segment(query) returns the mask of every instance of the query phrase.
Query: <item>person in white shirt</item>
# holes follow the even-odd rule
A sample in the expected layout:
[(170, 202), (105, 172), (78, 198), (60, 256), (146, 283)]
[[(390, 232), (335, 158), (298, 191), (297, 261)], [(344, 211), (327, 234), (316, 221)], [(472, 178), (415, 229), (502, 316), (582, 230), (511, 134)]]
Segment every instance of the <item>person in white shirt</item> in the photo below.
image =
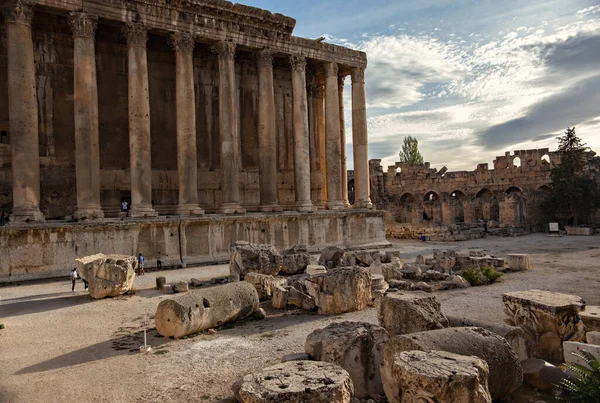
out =
[(73, 268), (72, 272), (70, 273), (70, 277), (72, 281), (72, 292), (76, 291), (75, 290), (76, 280), (78, 276), (76, 269), (77, 268)]
[(128, 202), (125, 200), (121, 203), (122, 211), (126, 213), (128, 217)]

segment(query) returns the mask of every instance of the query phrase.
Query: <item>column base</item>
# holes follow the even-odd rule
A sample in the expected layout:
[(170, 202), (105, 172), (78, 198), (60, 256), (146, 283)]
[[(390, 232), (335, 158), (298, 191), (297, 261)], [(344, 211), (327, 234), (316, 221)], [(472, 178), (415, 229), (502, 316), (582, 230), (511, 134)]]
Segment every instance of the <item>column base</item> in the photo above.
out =
[(151, 204), (141, 204), (137, 205), (132, 205), (129, 212), (129, 216), (133, 218), (147, 218), (158, 217), (158, 213), (152, 208)]
[(279, 205), (275, 204), (270, 204), (268, 205), (263, 205), (259, 206), (259, 210), (262, 212), (281, 212), (284, 210)]
[(301, 202), (296, 202), (295, 206), (295, 210), (301, 212), (313, 212), (316, 210), (314, 206), (311, 201), (299, 201)]
[(240, 204), (236, 203), (224, 203), (219, 207), (218, 212), (218, 213), (223, 214), (244, 214), (247, 212), (246, 211)]
[(363, 200), (361, 201), (356, 201), (354, 205), (353, 206), (354, 209), (373, 209), (373, 205), (371, 201), (369, 200)]
[(328, 210), (346, 210), (347, 208), (341, 200), (337, 200), (339, 201), (332, 201), (328, 202), (326, 206)]
[(104, 218), (104, 213), (100, 205), (89, 205), (85, 206), (78, 206), (77, 210), (74, 215), (75, 218), (80, 219), (100, 219)]
[(176, 208), (176, 214), (179, 215), (204, 215), (204, 210), (199, 207), (198, 205), (192, 204), (187, 204), (183, 205), (178, 205)]
[(41, 222), (45, 221), (44, 215), (38, 210), (21, 210), (19, 211), (13, 211), (9, 216), (10, 222), (17, 222), (21, 223), (28, 222)]

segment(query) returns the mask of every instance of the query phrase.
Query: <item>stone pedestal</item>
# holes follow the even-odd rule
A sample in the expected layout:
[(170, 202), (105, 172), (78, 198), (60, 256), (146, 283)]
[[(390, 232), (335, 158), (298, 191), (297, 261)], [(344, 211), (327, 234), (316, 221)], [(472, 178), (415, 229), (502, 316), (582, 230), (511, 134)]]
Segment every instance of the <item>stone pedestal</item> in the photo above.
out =
[(221, 143), (222, 203), (218, 211), (223, 214), (242, 214), (247, 211), (240, 205), (240, 191), (239, 187), (240, 177), (240, 146), (239, 125), (237, 113), (237, 93), (234, 61), (236, 45), (230, 42), (219, 42), (211, 49), (218, 55), (219, 63), (219, 126)]
[(128, 24), (126, 31), (128, 46), (128, 88), (129, 94), (128, 101), (131, 187), (131, 196), (132, 204), (130, 210), (130, 217), (155, 217), (159, 214), (152, 208), (152, 182), (150, 112), (148, 78), (148, 70), (146, 44), (147, 38), (147, 28), (140, 24)]
[(100, 172), (99, 149), (98, 102), (95, 50), (95, 33), (97, 25), (97, 17), (81, 12), (72, 12), (69, 21), (74, 37), (74, 96), (75, 118), (75, 151), (77, 195), (77, 209), (74, 215), (79, 218), (85, 217), (88, 219), (103, 218), (104, 215), (100, 205)]
[(354, 170), (355, 190), (355, 202), (354, 206), (357, 208), (373, 208), (370, 197), (369, 174), (368, 151), (368, 140), (365, 91), (364, 76), (364, 68), (354, 68), (351, 75), (352, 79), (352, 117), (353, 139)]
[(308, 113), (306, 89), (306, 61), (304, 57), (300, 56), (291, 56), (290, 63), (292, 74), (293, 100), (293, 119), (294, 141), (294, 163), (295, 189), (296, 199), (295, 206), (296, 210), (303, 212), (310, 212), (315, 210), (311, 200), (310, 158), (308, 119)]
[(7, 30), (8, 75), (8, 100), (11, 147), (11, 152), (13, 204), (11, 219), (17, 222), (30, 221), (43, 221), (44, 217), (39, 208), (40, 202), (40, 172), (38, 126), (38, 111), (33, 47), (31, 25), (33, 14), (33, 6), (19, 2), (5, 9), (5, 19)]
[(170, 38), (170, 43), (176, 53), (176, 91), (177, 153), (179, 196), (179, 203), (177, 207), (178, 214), (185, 215), (201, 215), (205, 212), (198, 206), (197, 171), (196, 136), (195, 103), (193, 65), (193, 57), (194, 41), (191, 35), (183, 33), (173, 33)]
[(345, 208), (343, 201), (342, 186), (342, 163), (340, 129), (340, 114), (338, 84), (338, 73), (339, 69), (337, 63), (325, 63), (324, 67), (325, 75), (325, 110), (326, 140), (326, 164), (327, 186), (327, 208), (333, 210), (340, 210)]

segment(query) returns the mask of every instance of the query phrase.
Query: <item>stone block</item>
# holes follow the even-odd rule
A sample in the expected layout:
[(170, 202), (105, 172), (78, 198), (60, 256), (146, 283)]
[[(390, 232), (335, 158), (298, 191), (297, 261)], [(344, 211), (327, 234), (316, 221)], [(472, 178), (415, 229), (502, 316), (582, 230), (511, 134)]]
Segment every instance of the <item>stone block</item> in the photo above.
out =
[(306, 294), (299, 290), (294, 287), (289, 287), (287, 297), (287, 304), (292, 305), (307, 311), (311, 311), (315, 309), (316, 305), (315, 300), (311, 295)]
[(326, 267), (321, 265), (308, 265), (306, 271), (306, 275), (309, 276), (313, 276), (318, 275), (325, 274), (327, 271)]
[(307, 337), (305, 345), (305, 350), (313, 360), (328, 362), (339, 365), (349, 373), (353, 383), (356, 397), (361, 399), (383, 394), (383, 388), (380, 375), (381, 353), (384, 345), (389, 339), (388, 333), (381, 327), (367, 323), (357, 322), (342, 322), (331, 324), (325, 328), (316, 330)]
[(385, 262), (382, 258), (382, 263), (391, 263), (395, 258), (400, 259), (400, 251), (398, 250), (386, 250), (385, 253)]
[(309, 354), (305, 353), (296, 353), (294, 354), (288, 354), (283, 356), (281, 362), (283, 363), (293, 361), (302, 361), (311, 360), (311, 358)]
[(529, 255), (525, 254), (509, 254), (507, 258), (508, 262), (508, 266), (510, 270), (515, 271), (530, 270), (532, 267), (530, 261)]
[(600, 331), (600, 306), (586, 306), (585, 309), (578, 313), (585, 326), (586, 331)]
[(342, 259), (344, 255), (345, 250), (339, 247), (325, 247), (321, 252), (319, 260), (319, 264), (327, 268), (328, 269), (340, 267), (342, 264)]
[(434, 270), (428, 270), (422, 274), (424, 280), (427, 281), (440, 281), (446, 279), (447, 275), (442, 272), (441, 272)]
[(246, 274), (244, 281), (248, 282), (253, 285), (256, 289), (260, 300), (262, 301), (271, 299), (273, 295), (273, 291), (276, 286), (284, 286), (286, 283), (286, 279), (281, 277), (275, 277), (270, 275), (266, 275), (258, 273), (251, 272)]
[(390, 292), (391, 290), (392, 289), (409, 291), (413, 289), (413, 283), (409, 281), (397, 280), (390, 280), (388, 283), (390, 287)]
[(395, 292), (386, 294), (377, 299), (377, 313), (380, 326), (386, 329), (391, 336), (444, 328), (448, 326), (448, 319), (442, 314), (440, 305), (433, 295), (429, 295), (422, 292)]
[(425, 402), (448, 403), (491, 403), (491, 397), (488, 388), (489, 367), (482, 359), (471, 356), (464, 356), (442, 351), (402, 351), (391, 357), (386, 357), (385, 363), (382, 367), (382, 376), (386, 397), (390, 403), (418, 403)]
[(246, 274), (252, 272), (275, 276), (282, 270), (282, 257), (272, 245), (265, 245), (251, 244), (248, 242), (242, 241), (238, 241), (231, 247), (230, 262), (230, 275), (238, 275), (242, 280)]
[(174, 293), (184, 293), (189, 291), (189, 285), (187, 282), (183, 281), (178, 281), (180, 282), (173, 283), (172, 286)]
[(371, 287), (372, 293), (373, 296), (377, 294), (383, 294), (389, 289), (389, 285), (385, 280), (383, 275), (376, 274), (372, 274), (372, 283)]
[(583, 341), (585, 334), (584, 326), (579, 314), (585, 306), (585, 302), (579, 297), (571, 295), (538, 290), (529, 290), (509, 293), (503, 295), (503, 300), (508, 318), (506, 322), (511, 325), (521, 327), (524, 331), (527, 338), (535, 350), (534, 357), (554, 361), (563, 361), (562, 345), (564, 341)]
[(592, 331), (586, 333), (586, 342), (589, 344), (596, 345), (600, 345), (600, 332), (598, 331)]
[(577, 356), (576, 354), (580, 354), (582, 352), (586, 352), (591, 354), (598, 359), (600, 359), (600, 345), (594, 345), (577, 342), (570, 342), (568, 341), (563, 343), (564, 355), (565, 362), (568, 364), (576, 363), (582, 365), (587, 366), (584, 360)]
[(273, 290), (273, 294), (271, 302), (273, 308), (278, 309), (285, 309), (287, 306), (288, 297), (289, 293), (288, 289), (280, 286), (275, 286)]
[(369, 267), (374, 261), (372, 256), (372, 252), (368, 251), (361, 250), (355, 252), (356, 260), (356, 265), (363, 267)]
[(166, 283), (166, 278), (163, 276), (159, 276), (161, 277), (156, 277), (156, 288), (157, 290), (161, 290), (162, 288)]
[(348, 267), (346, 268), (339, 268), (330, 270), (326, 273), (306, 279), (306, 287), (309, 294), (314, 298), (315, 302), (319, 309), (319, 313), (324, 314), (339, 314), (349, 312), (362, 310), (369, 306), (372, 302), (372, 293), (371, 289), (372, 283), (371, 275), (368, 270), (358, 267)]
[(281, 272), (282, 274), (291, 275), (302, 273), (306, 270), (306, 268), (310, 263), (310, 255), (307, 250), (306, 246), (294, 246), (294, 247), (284, 251), (281, 253), (282, 257), (282, 265)]
[(495, 400), (500, 400), (505, 398), (522, 384), (523, 374), (519, 359), (506, 340), (496, 334), (481, 328), (462, 327), (464, 328), (449, 328), (409, 334), (392, 337), (389, 342), (385, 345), (383, 353), (384, 360), (382, 366), (389, 365), (389, 358), (400, 352), (416, 350), (428, 352), (433, 351), (443, 351), (466, 356), (475, 356), (485, 361), (489, 367), (489, 378), (488, 383), (491, 397)]
[(108, 297), (115, 297), (124, 294), (132, 289), (135, 277), (135, 269), (137, 266), (137, 257), (125, 255), (110, 255), (98, 254), (77, 259), (77, 271), (80, 277), (89, 283), (89, 292), (91, 297), (95, 299), (100, 299)]
[(402, 266), (401, 271), (404, 277), (404, 278), (413, 279), (417, 279), (421, 278), (422, 274), (421, 266), (417, 264), (405, 263)]
[(573, 227), (565, 226), (565, 230), (567, 234), (567, 235), (586, 236), (592, 236), (593, 234), (593, 228), (587, 227)]
[(161, 292), (164, 294), (174, 294), (174, 291), (172, 286), (170, 285), (166, 285), (166, 284), (161, 288)]
[(393, 280), (400, 280), (404, 278), (404, 274), (402, 270), (402, 265), (399, 259), (395, 258), (389, 263), (384, 263), (380, 265), (381, 269), (381, 273), (384, 277), (386, 281)]
[(232, 389), (238, 402), (243, 403), (278, 403), (282, 402), (291, 403), (351, 403), (354, 389), (350, 376), (343, 368), (331, 363), (312, 361), (291, 361), (266, 368), (245, 376), (233, 385)]
[(554, 390), (556, 384), (565, 377), (565, 373), (559, 368), (541, 359), (528, 359), (520, 362), (523, 369), (524, 382), (538, 390), (545, 391), (550, 391)]

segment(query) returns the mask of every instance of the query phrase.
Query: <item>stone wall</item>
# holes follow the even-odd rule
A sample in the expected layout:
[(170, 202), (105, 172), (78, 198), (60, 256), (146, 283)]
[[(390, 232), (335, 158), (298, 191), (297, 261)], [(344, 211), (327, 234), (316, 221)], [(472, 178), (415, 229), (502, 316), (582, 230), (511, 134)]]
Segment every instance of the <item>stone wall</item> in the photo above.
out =
[(161, 252), (165, 266), (181, 264), (181, 257), (186, 264), (209, 263), (228, 261), (230, 245), (239, 240), (273, 245), (280, 250), (301, 244), (314, 251), (326, 246), (338, 245), (353, 248), (364, 246), (372, 247), (389, 245), (385, 237), (385, 225), (382, 212), (332, 212), (269, 214), (249, 214), (243, 217), (209, 217), (174, 220), (162, 219), (80, 223), (75, 224), (59, 223), (31, 224), (19, 227), (12, 225), (0, 230), (0, 248), (2, 255), (0, 262), (0, 283), (19, 280), (65, 276), (74, 265), (74, 259), (96, 253), (136, 255), (141, 252), (145, 255), (151, 268), (157, 252)]

